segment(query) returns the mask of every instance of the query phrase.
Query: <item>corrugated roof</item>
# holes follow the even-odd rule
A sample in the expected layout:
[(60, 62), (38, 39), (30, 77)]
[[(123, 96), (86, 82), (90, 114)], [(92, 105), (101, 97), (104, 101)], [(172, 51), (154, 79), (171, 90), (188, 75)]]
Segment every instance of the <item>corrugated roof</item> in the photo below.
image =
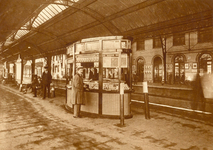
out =
[[(63, 0), (57, 1), (51, 0), (48, 2), (62, 3), (63, 5), (58, 7), (55, 11), (67, 9), (54, 17), (54, 19), (49, 19), (53, 14), (48, 8), (41, 10), (36, 15), (41, 19), (35, 19), (35, 15), (31, 11), (32, 21), (32, 27), (24, 37), (20, 37), (27, 32), (21, 30), (14, 38), (18, 40), (6, 48), (4, 45), (5, 52), (0, 52), (3, 57), (10, 59), (10, 54), (13, 59), (13, 49), (17, 49), (21, 52), (26, 53), (28, 44), (32, 45), (35, 51), (28, 53), (28, 55), (33, 54), (34, 56), (44, 54), (55, 51), (56, 52), (64, 49), (69, 44), (84, 38), (114, 35), (131, 36), (133, 37), (144, 36), (162, 33), (165, 34), (173, 32), (178, 32), (181, 30), (191, 30), (204, 27), (212, 27), (213, 25), (212, 19), (213, 9), (213, 0), (135, 0), (80, 0), (73, 4), (72, 1)], [(36, 5), (34, 8), (40, 8), (40, 5)], [(11, 23), (14, 28), (19, 27)], [(3, 26), (0, 20), (0, 27)], [(31, 4), (25, 1), (29, 6)], [(30, 26), (25, 24), (26, 28)], [(47, 7), (50, 3), (46, 3)], [(4, 31), (0, 28), (0, 32)], [(5, 20), (4, 23), (9, 22)], [(199, 22), (203, 23), (198, 25)], [(41, 5), (43, 3), (39, 1)]]

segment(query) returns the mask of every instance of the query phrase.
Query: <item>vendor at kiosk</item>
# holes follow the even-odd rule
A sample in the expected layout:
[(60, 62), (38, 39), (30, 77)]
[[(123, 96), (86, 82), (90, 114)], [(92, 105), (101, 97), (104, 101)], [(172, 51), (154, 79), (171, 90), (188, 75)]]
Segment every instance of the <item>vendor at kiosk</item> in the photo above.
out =
[(90, 81), (98, 80), (98, 78), (97, 69), (93, 67), (91, 69), (90, 67), (89, 78)]

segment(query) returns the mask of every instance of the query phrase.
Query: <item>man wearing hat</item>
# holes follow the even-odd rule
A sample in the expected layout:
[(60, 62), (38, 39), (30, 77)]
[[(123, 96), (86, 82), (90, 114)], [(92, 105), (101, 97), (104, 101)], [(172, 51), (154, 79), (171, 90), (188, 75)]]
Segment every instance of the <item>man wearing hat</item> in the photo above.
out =
[(80, 113), (81, 105), (84, 104), (84, 94), (83, 89), (84, 91), (83, 76), (83, 68), (84, 67), (81, 66), (77, 67), (77, 72), (74, 77), (73, 80), (72, 91), (73, 93), (72, 104), (74, 104), (74, 116), (72, 117), (76, 118), (80, 118)]
[(45, 66), (44, 69), (44, 71), (42, 75), (42, 79), (43, 93), (43, 98), (41, 99), (45, 99), (46, 97), (46, 89), (48, 89), (48, 97), (50, 97), (50, 85), (52, 78), (52, 77), (49, 71), (48, 70), (48, 66)]

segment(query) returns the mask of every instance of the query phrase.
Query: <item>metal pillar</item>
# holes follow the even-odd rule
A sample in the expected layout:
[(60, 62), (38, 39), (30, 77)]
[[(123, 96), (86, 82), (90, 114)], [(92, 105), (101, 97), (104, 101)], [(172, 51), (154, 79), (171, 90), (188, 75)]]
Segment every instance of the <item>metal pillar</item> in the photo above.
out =
[(31, 80), (33, 81), (33, 80), (35, 73), (35, 60), (36, 59), (32, 58), (32, 62), (31, 67), (32, 76)]
[(145, 117), (146, 119), (150, 119), (150, 113), (149, 104), (148, 89), (147, 82), (143, 82), (143, 87), (144, 99), (144, 103)]
[(123, 126), (124, 124), (124, 83), (120, 83), (120, 125)]

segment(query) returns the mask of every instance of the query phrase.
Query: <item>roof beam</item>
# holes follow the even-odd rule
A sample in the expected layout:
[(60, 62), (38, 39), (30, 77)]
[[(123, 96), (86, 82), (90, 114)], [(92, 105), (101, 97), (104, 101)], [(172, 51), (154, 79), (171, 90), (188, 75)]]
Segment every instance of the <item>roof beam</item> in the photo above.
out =
[(81, 11), (90, 16), (96, 20), (108, 29), (111, 33), (115, 35), (116, 34), (120, 34), (121, 32), (117, 27), (110, 22), (103, 22), (104, 18), (105, 20), (104, 16), (103, 16), (87, 7), (83, 7), (85, 8), (81, 9)]
[[(149, 34), (155, 35), (164, 34), (168, 34), (181, 32), (195, 30), (202, 28), (207, 27), (213, 26), (213, 20), (212, 22), (213, 15), (213, 11), (211, 10), (209, 10), (209, 11), (197, 13), (197, 14), (190, 15), (176, 19), (171, 20), (155, 24), (139, 28), (124, 32), (123, 33), (124, 35), (135, 36), (142, 36), (146, 37), (151, 35)], [(188, 21), (189, 19), (190, 21), (190, 22)]]
[(119, 12), (107, 17), (103, 20), (101, 21), (104, 22), (109, 21), (114, 19), (125, 15), (136, 11), (147, 7), (153, 5), (154, 5), (158, 3), (165, 1), (166, 0), (149, 0), (142, 2), (138, 4), (128, 8), (124, 10)]
[[(62, 5), (62, 4), (66, 6), (72, 6), (74, 3), (75, 5), (80, 5), (78, 4), (78, 1), (72, 0), (72, 1), (71, 0), (60, 0), (60, 2), (58, 2), (59, 0), (48, 0), (47, 2), (45, 2), (46, 4), (59, 4)], [(62, 2), (62, 3), (61, 3)]]

